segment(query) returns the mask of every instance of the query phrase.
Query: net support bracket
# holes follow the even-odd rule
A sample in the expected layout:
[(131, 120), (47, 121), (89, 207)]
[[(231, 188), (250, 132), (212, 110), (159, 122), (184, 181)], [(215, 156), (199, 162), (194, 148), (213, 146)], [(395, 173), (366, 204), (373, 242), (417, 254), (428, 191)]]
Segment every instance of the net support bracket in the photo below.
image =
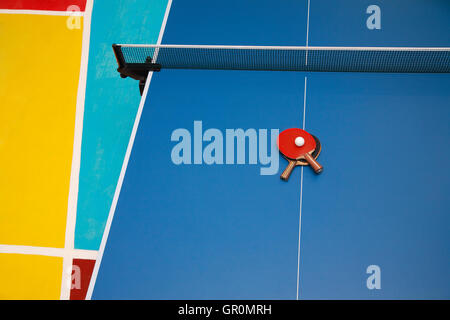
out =
[(122, 49), (120, 45), (113, 44), (112, 46), (118, 65), (117, 71), (120, 73), (120, 78), (125, 78), (129, 77), (139, 81), (139, 90), (142, 97), (145, 85), (149, 72), (159, 72), (161, 69), (161, 65), (153, 62), (151, 57), (147, 57), (145, 63), (126, 63), (122, 53)]

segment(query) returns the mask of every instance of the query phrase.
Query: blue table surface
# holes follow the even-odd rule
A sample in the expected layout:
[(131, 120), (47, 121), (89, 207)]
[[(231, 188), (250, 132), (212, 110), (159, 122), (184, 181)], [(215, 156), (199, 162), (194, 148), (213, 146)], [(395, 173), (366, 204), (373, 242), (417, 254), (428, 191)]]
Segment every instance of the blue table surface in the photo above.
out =
[[(450, 74), (395, 74), (164, 70), (153, 75), (128, 166), (93, 294), (94, 299), (416, 299), (450, 298), (450, 147)], [(333, 1), (310, 0), (308, 33), (308, 1), (224, 1), (173, 1), (163, 41), (168, 44), (304, 45), (319, 46), (423, 46), (443, 47), (450, 45), (450, 3), (446, 1), (376, 1), (381, 9), (381, 30), (368, 30), (366, 25), (368, 1), (346, 1), (344, 6)], [(261, 164), (226, 164), (173, 164), (170, 153), (176, 144), (170, 137), (176, 128), (185, 128), (193, 134), (194, 121), (202, 121), (203, 131), (214, 127), (225, 134), (226, 129), (284, 129), (303, 126), (320, 139), (323, 149), (319, 159), (325, 171), (318, 176), (308, 167), (295, 169), (288, 183), (278, 177), (288, 162), (277, 154), (280, 169), (273, 175), (260, 175)], [(382, 288), (369, 290), (365, 282), (369, 276), (365, 269), (373, 264), (380, 267)]]

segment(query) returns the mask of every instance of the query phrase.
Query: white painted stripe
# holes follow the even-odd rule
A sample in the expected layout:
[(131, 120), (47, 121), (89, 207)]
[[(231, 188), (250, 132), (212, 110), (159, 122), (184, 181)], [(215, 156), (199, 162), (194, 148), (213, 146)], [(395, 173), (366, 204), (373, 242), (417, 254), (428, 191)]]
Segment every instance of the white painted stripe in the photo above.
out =
[(299, 215), (298, 236), (298, 254), (297, 261), (298, 265), (297, 268), (297, 286), (296, 299), (299, 300), (299, 296), (300, 276), (300, 261), (301, 242), (300, 244), (301, 238), (301, 224), (302, 212), (303, 182), (303, 172), (304, 174), (303, 166), (301, 166), (300, 188), (300, 206)]
[[(297, 269), (297, 289), (296, 298), (298, 301), (299, 297), (300, 275), (300, 263), (301, 241), (301, 227), (302, 211), (303, 189), (303, 165), (301, 168), (300, 193), (300, 203), (299, 216), (298, 237), (298, 258), (297, 260), (298, 264)], [(304, 96), (303, 117), (302, 126), (303, 130), (305, 129), (306, 111), (306, 105), (307, 83), (307, 78), (305, 75), (304, 92)]]
[(307, 76), (305, 76), (304, 89), (304, 98), (303, 115), (302, 126), (303, 130), (305, 130), (306, 122), (305, 124), (306, 116), (306, 100), (307, 84)]
[(77, 16), (82, 17), (86, 13), (79, 11), (81, 12), (71, 11), (62, 11), (40, 10), (33, 10), (13, 9), (0, 9), (0, 14), (24, 14), (39, 15), (60, 16)]
[[(310, 8), (310, 0), (308, 0), (307, 17), (306, 35), (306, 47), (308, 47), (309, 43), (309, 26)], [(306, 51), (305, 60), (305, 65), (308, 65), (308, 51)]]
[(87, 250), (79, 249), (75, 249), (71, 251), (72, 253), (73, 258), (78, 259), (85, 259), (96, 260), (98, 255), (98, 251), (96, 250)]
[[(296, 299), (299, 300), (300, 273), (300, 269), (301, 237), (301, 223), (302, 213), (303, 191), (303, 180), (304, 168), (302, 165), (301, 169), (300, 186), (300, 199), (299, 214), (298, 237), (298, 251), (297, 264), (298, 262), (297, 271), (297, 286)], [(305, 131), (306, 107), (306, 101), (307, 77), (305, 76), (304, 90), (303, 113), (302, 127)], [(307, 22), (306, 39), (306, 48), (309, 44), (309, 29), (310, 7), (310, 0), (308, 0)], [(308, 65), (308, 51), (306, 51), (305, 65)]]
[[(135, 120), (121, 170), (112, 203), (105, 228), (100, 246), (98, 258), (95, 264), (88, 290), (86, 296), (86, 300), (90, 300), (92, 296), (103, 255), (106, 244), (117, 204), (124, 178), (137, 131), (142, 113), (145, 102), (146, 102), (148, 90), (150, 85), (153, 74), (153, 72), (149, 72)], [(165, 13), (157, 42), (158, 46), (162, 41), (164, 32), (170, 11), (172, 0), (168, 0)]]
[[(300, 197), (299, 214), (298, 237), (298, 251), (297, 264), (298, 262), (297, 271), (297, 284), (296, 299), (299, 300), (300, 273), (300, 269), (301, 237), (301, 223), (302, 213), (303, 191), (303, 180), (304, 168), (302, 165), (301, 169), (300, 186)], [(307, 78), (305, 75), (304, 89), (303, 110), (302, 129), (305, 130), (306, 110), (306, 104), (307, 82)], [(306, 46), (308, 49), (309, 41), (309, 29), (310, 7), (310, 0), (308, 0), (307, 19), (306, 42)], [(308, 63), (308, 51), (306, 51), (305, 64), (306, 66)]]
[(67, 253), (67, 250), (62, 248), (40, 247), (29, 246), (11, 245), (0, 245), (0, 253), (19, 254), (38, 255), (58, 257), (64, 257), (68, 255), (73, 256), (73, 258), (82, 259), (89, 259), (93, 260), (97, 258), (98, 251), (90, 250), (79, 250), (77, 249)]
[(157, 48), (161, 49), (163, 48), (186, 49), (219, 49), (242, 50), (250, 50), (254, 49), (263, 50), (296, 50), (303, 51), (307, 50), (312, 51), (314, 50), (319, 51), (331, 50), (336, 51), (450, 51), (450, 47), (349, 47), (327, 46), (246, 46), (224, 45), (182, 45), (166, 44), (162, 45), (142, 44), (119, 44), (119, 46), (126, 47), (151, 48)]
[(104, 251), (114, 215), (120, 193), (127, 167), (136, 134), (139, 124), (141, 116), (146, 99), (149, 86), (152, 78), (153, 72), (149, 72), (145, 85), (143, 93), (138, 110), (136, 116), (132, 131), (122, 167), (119, 177), (115, 192), (113, 198), (112, 204), (109, 212), (100, 247), (99, 252), (98, 258), (94, 267), (94, 268), (86, 298), (86, 300), (90, 300), (92, 296), (93, 290), (100, 266)]
[[(83, 27), (81, 61), (78, 86), (76, 108), (74, 137), (72, 163), (70, 180), (65, 238), (65, 247), (70, 253), (74, 248), (75, 228), (76, 222), (77, 206), (79, 183), (79, 178), (81, 155), (82, 135), (86, 85), (89, 53), (89, 46), (91, 19), (93, 4), (93, 0), (87, 0), (84, 18)], [(66, 285), (70, 281), (71, 273), (67, 272), (72, 269), (72, 257), (69, 255), (64, 258), (63, 265), (63, 275), (61, 287), (61, 294), (60, 298), (66, 300), (70, 298), (70, 287)]]
[[(169, 2), (166, 8), (166, 9), (162, 24), (158, 38), (157, 43), (159, 45), (161, 44), (163, 35), (164, 33), (165, 27), (167, 23), (168, 18), (171, 6), (171, 4), (172, 0), (169, 0)], [(157, 59), (159, 51), (159, 48), (156, 48), (154, 56), (153, 61), (154, 63)]]

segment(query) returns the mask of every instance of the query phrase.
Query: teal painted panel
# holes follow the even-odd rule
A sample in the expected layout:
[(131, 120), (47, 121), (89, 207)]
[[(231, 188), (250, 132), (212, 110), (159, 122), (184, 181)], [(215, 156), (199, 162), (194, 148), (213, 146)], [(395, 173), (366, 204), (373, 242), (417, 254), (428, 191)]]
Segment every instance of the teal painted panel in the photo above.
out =
[(76, 226), (75, 233), (75, 248), (80, 249), (98, 250), (100, 245), (115, 190), (140, 100), (137, 80), (128, 79), (121, 79), (117, 71), (117, 64), (111, 47), (112, 43), (145, 43), (152, 44), (157, 42), (168, 0), (137, 0), (133, 1), (113, 0), (96, 0), (94, 4), (92, 17), (88, 71), (83, 128), (81, 159)]

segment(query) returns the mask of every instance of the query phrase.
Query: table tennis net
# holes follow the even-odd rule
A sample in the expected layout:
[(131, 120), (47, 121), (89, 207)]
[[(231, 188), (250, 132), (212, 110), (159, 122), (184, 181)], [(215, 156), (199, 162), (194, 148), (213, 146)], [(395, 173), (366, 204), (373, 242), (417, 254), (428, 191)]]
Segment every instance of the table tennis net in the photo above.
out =
[(392, 48), (370, 47), (285, 47), (251, 46), (217, 46), (195, 45), (114, 45), (113, 47), (120, 67), (142, 65), (143, 67), (152, 65), (162, 69), (197, 69), (230, 70), (262, 70), (285, 71), (360, 72), (431, 73), (445, 73), (450, 72), (450, 48)]

